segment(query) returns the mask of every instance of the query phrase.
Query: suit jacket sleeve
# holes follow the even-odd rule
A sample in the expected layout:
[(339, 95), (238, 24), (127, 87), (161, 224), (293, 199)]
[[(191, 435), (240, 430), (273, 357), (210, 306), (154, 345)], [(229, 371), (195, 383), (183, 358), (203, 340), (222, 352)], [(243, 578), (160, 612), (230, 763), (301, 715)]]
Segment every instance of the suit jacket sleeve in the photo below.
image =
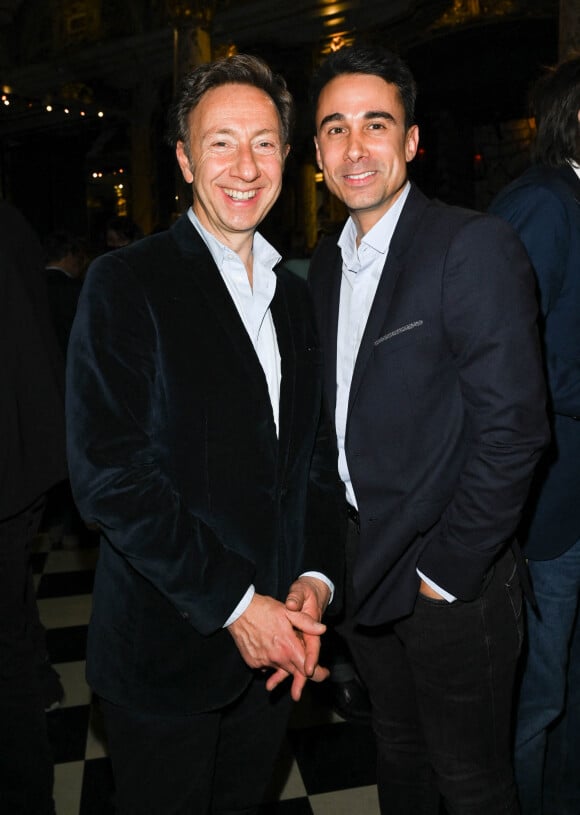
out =
[[(562, 301), (570, 299), (570, 293), (566, 289), (566, 280), (571, 268), (576, 275), (580, 267), (580, 259), (569, 256), (573, 243), (571, 232), (574, 228), (563, 197), (547, 187), (535, 185), (531, 187), (513, 188), (494, 202), (493, 211), (507, 220), (514, 226), (526, 248), (536, 274), (545, 331), (549, 331), (550, 319), (559, 320)], [(546, 342), (545, 357), (550, 394), (554, 411), (559, 414), (576, 417), (580, 415), (580, 360), (573, 346), (574, 338), (570, 336), (559, 342)]]
[(156, 429), (164, 424), (163, 373), (158, 352), (159, 342), (146, 291), (140, 281), (120, 258), (110, 253), (95, 261), (84, 284), (72, 332), (67, 363), (67, 437), (72, 489), (83, 518), (99, 525), (109, 542), (145, 579), (155, 586), (202, 635), (219, 630), (254, 578), (254, 564), (221, 542), (215, 532), (187, 509), (177, 484), (163, 465), (162, 437)]
[(530, 266), (524, 250), (512, 229), (497, 218), (476, 217), (469, 220), (454, 236), (447, 253), (441, 294), (444, 329), (457, 372), (465, 417), (465, 458), (452, 496), (443, 513), (435, 534), (419, 560), (418, 568), (441, 586), (462, 599), (469, 599), (479, 591), (483, 572), (515, 531), (533, 474), (534, 467), (548, 438), (544, 383), (536, 324), (537, 309)]

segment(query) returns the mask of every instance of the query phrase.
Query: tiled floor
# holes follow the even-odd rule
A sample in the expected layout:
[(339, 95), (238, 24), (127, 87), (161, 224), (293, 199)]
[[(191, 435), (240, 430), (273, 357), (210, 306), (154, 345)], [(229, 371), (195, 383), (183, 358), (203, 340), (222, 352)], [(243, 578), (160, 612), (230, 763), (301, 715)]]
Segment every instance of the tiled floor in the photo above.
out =
[[(97, 544), (68, 551), (52, 548), (47, 535), (37, 537), (33, 564), (38, 590), (38, 601), (41, 618), (47, 629), (49, 651), (53, 664), (61, 676), (66, 694), (62, 707), (48, 714), (50, 735), (55, 757), (55, 798), (58, 815), (113, 815), (113, 784), (100, 717), (84, 679), (85, 639), (90, 613), (93, 576), (98, 552)], [(295, 710), (268, 798), (270, 802), (263, 807), (263, 815), (379, 815), (374, 775), (375, 749), (370, 728), (345, 722), (308, 694)]]

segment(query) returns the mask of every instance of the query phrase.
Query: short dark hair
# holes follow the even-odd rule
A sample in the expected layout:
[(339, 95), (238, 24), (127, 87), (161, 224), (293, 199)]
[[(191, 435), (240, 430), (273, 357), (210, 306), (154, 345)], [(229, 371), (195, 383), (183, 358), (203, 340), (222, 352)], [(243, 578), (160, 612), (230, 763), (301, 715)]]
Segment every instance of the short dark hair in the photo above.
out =
[(46, 263), (62, 261), (68, 254), (79, 257), (84, 255), (85, 249), (82, 240), (75, 236), (69, 231), (61, 229), (54, 232), (45, 237), (43, 241), (44, 254)]
[(415, 104), (417, 92), (416, 82), (407, 64), (396, 54), (380, 46), (366, 45), (355, 45), (340, 49), (329, 56), (317, 70), (311, 82), (310, 97), (313, 114), (315, 115), (319, 97), (325, 85), (338, 76), (346, 74), (366, 74), (378, 76), (387, 82), (396, 86), (399, 92), (405, 113), (405, 126), (407, 130), (415, 121)]
[(537, 129), (536, 136), (532, 149), (532, 157), (535, 163), (554, 167), (566, 165), (569, 160), (580, 161), (580, 124), (578, 120), (578, 113), (580, 109), (580, 55), (576, 55), (547, 70), (534, 86), (530, 96), (532, 114), (535, 116)]
[(263, 60), (255, 56), (244, 54), (239, 54), (199, 66), (184, 76), (181, 82), (171, 109), (169, 118), (168, 141), (174, 148), (180, 140), (188, 151), (189, 115), (207, 91), (225, 84), (241, 84), (253, 86), (265, 92), (273, 101), (279, 114), (283, 142), (288, 145), (291, 134), (294, 118), (294, 102), (282, 76), (274, 73)]
[(117, 233), (122, 238), (129, 242), (133, 242), (144, 237), (143, 232), (139, 226), (133, 220), (126, 216), (113, 216), (107, 221), (105, 230), (111, 230)]

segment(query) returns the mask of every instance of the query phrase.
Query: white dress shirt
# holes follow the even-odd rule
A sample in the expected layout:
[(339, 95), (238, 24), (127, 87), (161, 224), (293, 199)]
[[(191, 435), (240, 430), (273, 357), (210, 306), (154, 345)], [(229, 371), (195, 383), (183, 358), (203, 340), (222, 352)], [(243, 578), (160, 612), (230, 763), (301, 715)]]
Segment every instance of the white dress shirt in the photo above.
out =
[(346, 460), (345, 441), (349, 394), (356, 358), (389, 249), (392, 236), (410, 189), (408, 181), (399, 197), (383, 216), (361, 240), (358, 248), (356, 242), (357, 234), (355, 224), (349, 217), (338, 240), (343, 262), (338, 321), (337, 346), (337, 385), (335, 418), (338, 448), (338, 467), (340, 476), (345, 485), (346, 499), (354, 508), (358, 507)]
[[(211, 233), (203, 227), (191, 207), (188, 216), (208, 248), (232, 299), (244, 326), (252, 342), (266, 379), (277, 434), (279, 434), (279, 416), (281, 369), (281, 361), (274, 322), (270, 310), (270, 306), (275, 293), (277, 278), (272, 268), (282, 259), (279, 253), (256, 231), (253, 238), (253, 286), (250, 283), (245, 265), (238, 254), (223, 244)], [(234, 622), (248, 607), (255, 593), (255, 587), (251, 584), (223, 627)], [(332, 600), (334, 585), (326, 576), (317, 572), (307, 572), (302, 576), (313, 576), (323, 581), (330, 588)]]

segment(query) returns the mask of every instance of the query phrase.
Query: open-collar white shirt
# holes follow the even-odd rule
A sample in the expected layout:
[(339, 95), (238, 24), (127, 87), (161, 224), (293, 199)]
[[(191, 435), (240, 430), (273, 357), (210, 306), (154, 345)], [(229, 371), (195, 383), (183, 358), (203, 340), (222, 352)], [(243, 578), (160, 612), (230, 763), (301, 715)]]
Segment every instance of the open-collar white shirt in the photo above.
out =
[(247, 271), (243, 262), (237, 253), (219, 241), (214, 235), (204, 228), (191, 208), (187, 214), (208, 248), (232, 299), (244, 326), (252, 342), (266, 379), (277, 434), (279, 430), (279, 413), (281, 370), (281, 362), (276, 333), (270, 307), (276, 288), (276, 276), (272, 269), (280, 262), (281, 257), (274, 247), (257, 232), (253, 236), (253, 285), (250, 285)]
[[(253, 285), (250, 284), (246, 268), (238, 254), (222, 243), (211, 233), (203, 227), (191, 207), (188, 216), (209, 250), (254, 347), (266, 379), (277, 435), (279, 431), (279, 415), (281, 372), (281, 360), (275, 328), (270, 308), (275, 293), (277, 280), (273, 269), (281, 260), (279, 253), (256, 231), (253, 237)], [(255, 593), (255, 587), (251, 585), (224, 624), (225, 628), (239, 618), (249, 605)], [(318, 572), (305, 572), (304, 576), (312, 576), (321, 580), (329, 587), (332, 601), (335, 586), (326, 576)]]
[[(342, 273), (339, 308), (337, 340), (337, 392), (335, 417), (337, 437), (339, 474), (345, 486), (346, 501), (354, 507), (359, 508), (349, 473), (345, 447), (346, 428), (350, 390), (354, 368), (361, 342), (387, 257), (394, 232), (410, 190), (408, 181), (398, 198), (377, 223), (363, 236), (357, 247), (357, 233), (352, 217), (348, 219), (337, 242), (342, 254)], [(417, 569), (418, 576), (451, 603), (455, 598)]]
[(410, 190), (410, 185), (408, 181), (398, 198), (382, 217), (360, 241), (358, 247), (356, 227), (351, 217), (347, 221), (337, 242), (342, 254), (342, 273), (338, 321), (337, 346), (337, 384), (335, 417), (338, 448), (338, 467), (340, 476), (345, 485), (346, 499), (354, 508), (358, 507), (348, 468), (345, 449), (345, 441), (349, 396), (354, 367), (371, 308), (387, 257), (393, 233)]

